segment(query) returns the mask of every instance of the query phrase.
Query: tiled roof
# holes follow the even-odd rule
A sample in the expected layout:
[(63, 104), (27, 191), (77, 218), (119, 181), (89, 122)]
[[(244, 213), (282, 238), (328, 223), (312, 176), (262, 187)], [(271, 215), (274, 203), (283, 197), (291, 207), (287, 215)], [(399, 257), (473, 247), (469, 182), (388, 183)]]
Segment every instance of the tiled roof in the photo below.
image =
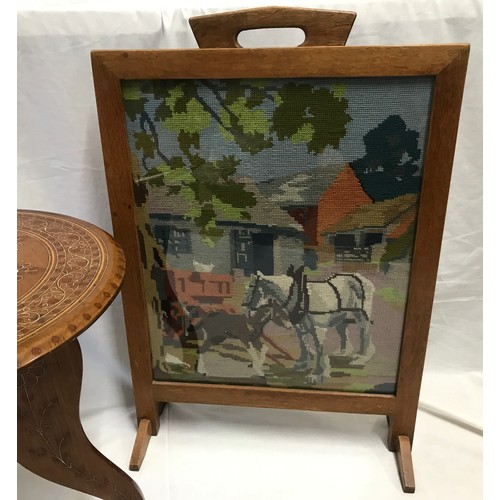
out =
[(385, 227), (392, 223), (397, 221), (400, 217), (410, 217), (411, 212), (413, 220), (415, 213), (415, 209), (417, 201), (417, 194), (406, 194), (392, 199), (366, 204), (359, 207), (344, 217), (335, 224), (323, 231), (323, 234), (347, 231), (365, 227)]

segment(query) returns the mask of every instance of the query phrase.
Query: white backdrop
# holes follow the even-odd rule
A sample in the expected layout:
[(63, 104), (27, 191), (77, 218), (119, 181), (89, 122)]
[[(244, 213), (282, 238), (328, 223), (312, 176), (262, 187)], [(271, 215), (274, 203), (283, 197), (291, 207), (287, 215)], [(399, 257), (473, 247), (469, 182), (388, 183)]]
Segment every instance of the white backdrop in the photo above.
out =
[[(192, 48), (197, 46), (187, 21), (192, 16), (269, 4), (357, 11), (358, 16), (347, 45), (380, 45), (469, 42), (471, 50), (434, 305), (413, 453), (417, 487), (415, 498), (466, 500), (482, 498), (482, 3), (478, 0), (401, 0), (314, 2), (193, 2), (171, 3), (156, 1), (128, 2), (52, 1), (18, 1), (18, 207), (63, 213), (87, 220), (112, 233), (99, 136), (89, 52), (94, 49)], [(285, 496), (290, 500), (328, 496), (349, 499), (403, 499), (394, 456), (385, 449), (386, 426), (384, 417), (175, 404), (163, 413), (160, 434), (152, 438), (141, 472), (131, 473), (147, 499), (196, 500), (272, 499)], [(120, 296), (99, 321), (80, 338), (85, 363), (81, 407), (82, 423), (91, 441), (109, 458), (126, 471), (136, 431), (135, 414)], [(18, 499), (84, 499), (90, 496), (56, 486), (18, 467)], [(268, 33), (262, 45), (268, 46), (279, 40)]]

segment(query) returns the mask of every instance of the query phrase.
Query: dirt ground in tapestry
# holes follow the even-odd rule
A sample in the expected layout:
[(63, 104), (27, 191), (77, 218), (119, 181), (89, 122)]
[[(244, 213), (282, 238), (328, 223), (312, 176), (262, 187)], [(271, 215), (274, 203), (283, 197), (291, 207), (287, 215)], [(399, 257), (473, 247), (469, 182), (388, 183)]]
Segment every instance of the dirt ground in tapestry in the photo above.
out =
[[(375, 349), (375, 355), (364, 365), (356, 366), (352, 357), (330, 354), (331, 377), (316, 385), (311, 385), (306, 378), (307, 373), (295, 371), (294, 366), (300, 354), (298, 338), (294, 330), (285, 328), (269, 323), (264, 330), (263, 341), (268, 348), (263, 368), (264, 376), (257, 376), (252, 366), (252, 360), (245, 345), (237, 339), (227, 339), (211, 348), (204, 356), (204, 363), (208, 376), (198, 374), (194, 369), (197, 356), (196, 349), (182, 349), (179, 344), (165, 346), (166, 352), (187, 363), (189, 367), (184, 366), (167, 374), (159, 369), (155, 369), (155, 380), (195, 381), (207, 383), (227, 383), (236, 384), (364, 392), (394, 393), (397, 373), (410, 264), (406, 262), (393, 262), (386, 275), (373, 264), (345, 263), (324, 266), (308, 279), (321, 280), (335, 273), (359, 273), (372, 282), (375, 286), (372, 315), (375, 319), (370, 328), (371, 336)], [(328, 332), (324, 344), (325, 352), (334, 353), (340, 348), (340, 337), (333, 327)], [(355, 353), (361, 344), (357, 326), (353, 324), (347, 328)], [(233, 296), (233, 302), (245, 289), (245, 284), (240, 284), (241, 290)]]

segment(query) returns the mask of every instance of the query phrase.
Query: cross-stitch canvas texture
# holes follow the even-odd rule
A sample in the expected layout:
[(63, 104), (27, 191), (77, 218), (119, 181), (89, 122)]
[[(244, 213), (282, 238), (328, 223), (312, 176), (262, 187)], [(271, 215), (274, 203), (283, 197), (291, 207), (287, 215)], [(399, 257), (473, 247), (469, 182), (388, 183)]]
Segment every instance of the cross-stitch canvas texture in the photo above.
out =
[(352, 78), (122, 81), (122, 92), (127, 124), (136, 209), (137, 233), (142, 263), (155, 379), (385, 393), (394, 393), (402, 334), (433, 84), (433, 77), (408, 77), (400, 78)]

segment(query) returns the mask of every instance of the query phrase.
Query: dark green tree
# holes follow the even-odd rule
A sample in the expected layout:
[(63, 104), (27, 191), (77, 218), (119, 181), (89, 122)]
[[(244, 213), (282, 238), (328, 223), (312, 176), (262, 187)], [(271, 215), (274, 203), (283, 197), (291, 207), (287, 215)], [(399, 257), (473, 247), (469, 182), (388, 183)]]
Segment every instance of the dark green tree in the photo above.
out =
[[(233, 155), (223, 156), (216, 160), (203, 157), (201, 143), (203, 133), (215, 127), (221, 141), (234, 142), (241, 152), (255, 155), (281, 141), (289, 140), (293, 143), (306, 143), (309, 154), (316, 155), (324, 151), (327, 146), (338, 148), (340, 140), (345, 136), (347, 123), (352, 120), (347, 111), (348, 105), (342, 85), (320, 86), (290, 82), (281, 85), (278, 80), (156, 80), (150, 81), (124, 81), (122, 88), (125, 111), (131, 121), (137, 123), (139, 130), (134, 133), (135, 147), (140, 153), (139, 160), (145, 173), (136, 183), (167, 187), (167, 193), (180, 195), (190, 204), (185, 216), (194, 221), (207, 242), (213, 241), (223, 233), (215, 224), (217, 214), (223, 213), (235, 220), (250, 219), (248, 209), (256, 204), (255, 195), (246, 190), (244, 184), (236, 181), (234, 177), (241, 159)], [(161, 127), (175, 134), (180, 154), (169, 154), (161, 137)], [(144, 189), (135, 189), (144, 198)]]
[(403, 194), (418, 192), (420, 186), (421, 178), (418, 174), (418, 164), (421, 154), (418, 144), (419, 133), (408, 128), (404, 120), (398, 115), (390, 115), (376, 127), (368, 132), (363, 139), (366, 149), (365, 156), (353, 162), (352, 166), (366, 192), (374, 201), (378, 201), (395, 197)]

